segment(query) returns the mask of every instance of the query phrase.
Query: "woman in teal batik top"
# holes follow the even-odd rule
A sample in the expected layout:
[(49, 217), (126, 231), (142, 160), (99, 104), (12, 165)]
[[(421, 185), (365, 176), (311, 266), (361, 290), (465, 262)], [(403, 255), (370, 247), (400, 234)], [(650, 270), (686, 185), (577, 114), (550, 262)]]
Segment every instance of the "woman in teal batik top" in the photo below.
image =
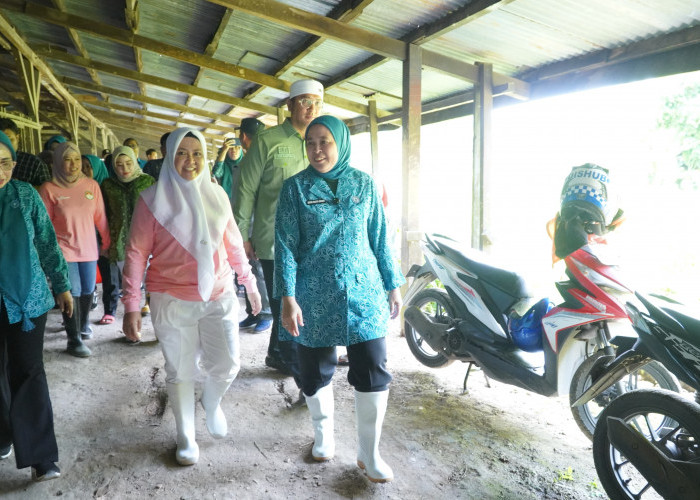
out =
[(309, 167), (286, 181), (282, 188), (276, 214), (274, 294), (283, 300), (281, 339), (297, 341), (302, 387), (311, 415), (315, 434), (312, 457), (320, 462), (330, 459), (334, 453), (333, 422), (334, 402), (331, 381), (337, 362), (336, 345), (347, 346), (349, 364), (348, 381), (355, 388), (358, 440), (358, 464), (372, 481), (385, 482), (393, 479), (393, 470), (379, 457), (378, 444), (387, 403), (391, 376), (386, 369), (386, 335), (389, 319), (397, 316), (401, 306), (400, 287), (405, 281), (388, 244), (386, 219), (375, 183), (370, 176), (349, 166), (350, 152), (349, 130), (341, 120), (327, 115), (316, 118), (308, 127), (305, 138)]
[[(10, 179), (16, 160), (16, 154), (7, 136), (0, 131), (0, 459), (8, 458), (14, 449), (17, 469), (31, 467), (33, 480), (41, 481), (60, 477), (60, 470), (56, 465), (58, 452), (54, 429), (52, 409), (43, 361), (44, 330), (48, 312), (55, 304), (70, 317), (74, 313), (68, 269), (44, 204), (35, 189), (28, 183)], [(47, 277), (51, 279), (55, 300), (47, 283)]]

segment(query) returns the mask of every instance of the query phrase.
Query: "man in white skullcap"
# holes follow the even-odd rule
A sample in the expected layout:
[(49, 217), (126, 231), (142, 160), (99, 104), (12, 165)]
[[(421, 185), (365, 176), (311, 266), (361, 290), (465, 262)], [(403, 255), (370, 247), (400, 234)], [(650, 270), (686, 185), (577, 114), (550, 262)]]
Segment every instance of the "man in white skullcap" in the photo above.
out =
[[(240, 165), (241, 175), (234, 196), (234, 216), (243, 236), (245, 249), (249, 259), (259, 259), (262, 266), (273, 317), (268, 353), (265, 360), (266, 365), (292, 376), (299, 387), (298, 364), (295, 342), (279, 342), (278, 335), (280, 311), (280, 299), (273, 299), (274, 241), (275, 214), (282, 182), (307, 167), (308, 161), (306, 156), (304, 136), (309, 123), (322, 112), (324, 89), (320, 82), (310, 79), (302, 79), (291, 84), (287, 106), (291, 114), (282, 124), (259, 132)], [(252, 217), (253, 222), (252, 233), (249, 229)]]

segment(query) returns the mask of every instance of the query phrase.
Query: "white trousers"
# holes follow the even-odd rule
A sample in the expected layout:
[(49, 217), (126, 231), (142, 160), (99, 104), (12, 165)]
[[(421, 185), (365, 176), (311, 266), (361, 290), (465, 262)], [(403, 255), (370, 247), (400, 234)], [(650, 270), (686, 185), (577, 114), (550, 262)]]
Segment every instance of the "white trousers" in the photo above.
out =
[(195, 302), (180, 300), (168, 294), (152, 292), (150, 302), (153, 326), (165, 359), (166, 383), (195, 382), (202, 368), (205, 377), (217, 382), (230, 384), (235, 378), (240, 368), (240, 355), (238, 329), (238, 300), (233, 291), (228, 291), (216, 300), (205, 302)]

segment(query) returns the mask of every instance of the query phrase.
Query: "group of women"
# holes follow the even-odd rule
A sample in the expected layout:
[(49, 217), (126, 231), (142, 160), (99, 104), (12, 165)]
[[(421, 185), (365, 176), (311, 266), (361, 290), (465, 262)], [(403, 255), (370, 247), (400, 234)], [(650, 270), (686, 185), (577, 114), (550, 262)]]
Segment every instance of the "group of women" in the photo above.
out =
[[(275, 253), (275, 292), (283, 301), (282, 323), (286, 335), (299, 344), (302, 388), (310, 411), (314, 436), (311, 456), (320, 462), (334, 457), (333, 395), (331, 381), (337, 362), (335, 346), (348, 346), (349, 367), (348, 380), (355, 390), (358, 444), (357, 463), (372, 481), (384, 482), (393, 479), (393, 471), (380, 457), (378, 447), (391, 378), (387, 370), (385, 337), (389, 319), (397, 316), (402, 302), (398, 289), (404, 280), (388, 244), (386, 218), (374, 183), (369, 176), (349, 166), (350, 146), (349, 132), (342, 120), (322, 115), (307, 127), (306, 144), (310, 167), (285, 181), (277, 210)], [(219, 438), (227, 434), (227, 422), (220, 403), (240, 367), (238, 331), (238, 300), (234, 291), (232, 268), (247, 291), (255, 314), (260, 311), (260, 298), (225, 191), (206, 174), (206, 144), (202, 135), (194, 129), (183, 128), (172, 131), (167, 142), (167, 152), (158, 182), (131, 197), (120, 213), (127, 214), (133, 209), (128, 242), (125, 234), (97, 225), (104, 242), (125, 241), (125, 252), (109, 254), (123, 265), (124, 335), (133, 342), (141, 339), (141, 317), (139, 306), (144, 269), (151, 258), (145, 284), (151, 295), (152, 323), (165, 359), (166, 386), (176, 425), (176, 461), (183, 466), (197, 463), (200, 453), (195, 438), (195, 380), (200, 370), (205, 370), (201, 401), (210, 435)], [(3, 279), (0, 288), (4, 304), (0, 318), (1, 338), (9, 345), (11, 329), (19, 339), (32, 326), (40, 350), (47, 309), (52, 305), (45, 299), (42, 307), (23, 310), (14, 305), (27, 303), (27, 293), (7, 296)], [(71, 302), (80, 302), (67, 275), (73, 276), (54, 242), (50, 252), (25, 249), (27, 255), (39, 254), (33, 270), (45, 287), (45, 276), (38, 262), (49, 275), (65, 316), (71, 319)], [(10, 423), (19, 467), (50, 462), (57, 472), (55, 446), (45, 453), (27, 460), (23, 454), (40, 450), (14, 439), (21, 421)], [(53, 235), (47, 216), (6, 221), (10, 229), (23, 221), (42, 221), (49, 244)], [(62, 148), (60, 160), (67, 166), (57, 180), (66, 183), (71, 179), (73, 156), (63, 159), (70, 146)], [(98, 198), (93, 185), (85, 180), (74, 196)], [(22, 391), (12, 390), (10, 405), (21, 404)], [(130, 168), (114, 170), (128, 183)], [(36, 478), (51, 478), (41, 469), (37, 469)], [(1, 259), (9, 259), (6, 249), (0, 247)], [(108, 206), (110, 189), (103, 188)], [(44, 405), (51, 409), (47, 390)], [(5, 231), (5, 218), (0, 211), (0, 221)], [(49, 258), (62, 265), (46, 265)], [(0, 193), (0, 208), (7, 204)], [(15, 387), (26, 382), (14, 380)]]

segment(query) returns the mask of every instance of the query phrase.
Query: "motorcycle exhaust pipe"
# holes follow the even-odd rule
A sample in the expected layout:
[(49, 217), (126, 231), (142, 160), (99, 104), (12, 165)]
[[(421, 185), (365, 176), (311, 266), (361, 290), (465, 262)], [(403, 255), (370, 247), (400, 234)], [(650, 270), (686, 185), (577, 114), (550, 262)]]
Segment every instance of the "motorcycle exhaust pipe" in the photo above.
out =
[(404, 318), (410, 325), (428, 344), (431, 348), (437, 352), (444, 352), (446, 347), (446, 342), (447, 333), (451, 326), (446, 324), (434, 323), (416, 306), (408, 306), (404, 312)]

